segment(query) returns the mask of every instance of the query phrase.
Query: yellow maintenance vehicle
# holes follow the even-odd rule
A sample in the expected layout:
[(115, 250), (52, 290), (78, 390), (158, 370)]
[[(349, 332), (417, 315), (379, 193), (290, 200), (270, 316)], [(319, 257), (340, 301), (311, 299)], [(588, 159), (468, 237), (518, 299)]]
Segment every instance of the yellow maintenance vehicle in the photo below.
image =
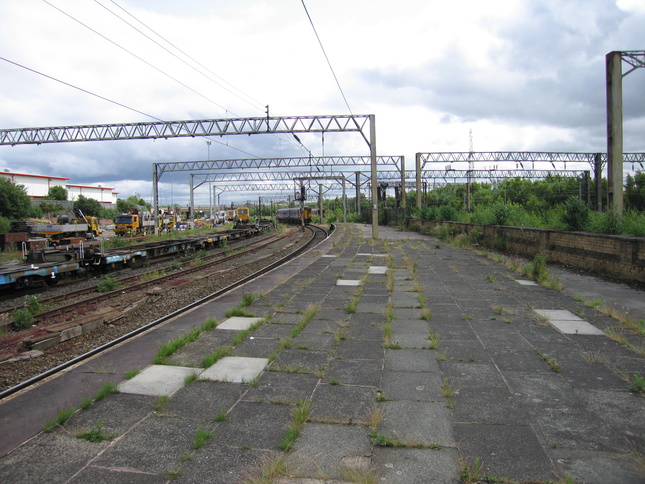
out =
[[(132, 208), (129, 213), (125, 213), (118, 215), (115, 219), (115, 234), (121, 236), (127, 235), (131, 236), (155, 234), (154, 214), (150, 212), (140, 212), (137, 208)], [(162, 223), (162, 217), (157, 217), (159, 229), (161, 229)]]
[(58, 215), (56, 224), (37, 224), (34, 232), (45, 237), (56, 240), (73, 237), (82, 237), (88, 239), (93, 239), (103, 234), (102, 233), (97, 217), (89, 216), (85, 216), (80, 209), (74, 209), (74, 217), (67, 214)]

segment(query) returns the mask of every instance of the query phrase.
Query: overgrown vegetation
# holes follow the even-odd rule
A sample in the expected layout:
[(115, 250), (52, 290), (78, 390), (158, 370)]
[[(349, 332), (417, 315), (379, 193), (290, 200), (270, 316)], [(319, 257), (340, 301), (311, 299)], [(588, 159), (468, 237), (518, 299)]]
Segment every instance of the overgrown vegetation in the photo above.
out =
[[(504, 180), (496, 186), (486, 183), (472, 182), (471, 187), (472, 210), (467, 212), (464, 205), (466, 184), (453, 184), (438, 188), (427, 193), (425, 205), (420, 209), (415, 208), (416, 193), (410, 191), (407, 195), (412, 217), (425, 220), (462, 222), (492, 225), (504, 225), (562, 230), (582, 231), (620, 235), (645, 236), (645, 172), (638, 172), (634, 177), (628, 175), (625, 191), (625, 210), (621, 213), (611, 208), (602, 212), (593, 211), (580, 197), (580, 180), (556, 176), (534, 181), (518, 178)], [(591, 206), (595, 206), (595, 189), (592, 183), (589, 189)]]

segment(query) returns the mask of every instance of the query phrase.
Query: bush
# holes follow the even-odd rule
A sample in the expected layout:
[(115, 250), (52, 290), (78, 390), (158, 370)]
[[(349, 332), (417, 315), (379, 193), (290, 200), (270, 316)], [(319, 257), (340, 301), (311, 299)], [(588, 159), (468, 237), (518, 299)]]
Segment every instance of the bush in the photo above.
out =
[(572, 197), (567, 200), (564, 204), (564, 209), (561, 216), (561, 219), (567, 230), (576, 231), (583, 231), (589, 218), (589, 211), (585, 203), (580, 199)]
[(504, 203), (498, 203), (493, 206), (493, 223), (496, 225), (508, 225), (511, 215), (512, 206)]
[(10, 231), (11, 223), (9, 219), (5, 217), (1, 216), (0, 217), (0, 233), (7, 233)]
[(119, 281), (110, 276), (104, 276), (101, 278), (101, 282), (97, 287), (98, 292), (108, 292), (117, 289), (120, 285)]
[(18, 310), (13, 311), (12, 316), (12, 321), (15, 328), (19, 330), (26, 329), (33, 325), (34, 319), (32, 314), (28, 308), (16, 309)]
[(447, 205), (443, 205), (438, 208), (436, 215), (436, 220), (441, 221), (454, 221), (457, 217), (457, 211), (454, 207)]

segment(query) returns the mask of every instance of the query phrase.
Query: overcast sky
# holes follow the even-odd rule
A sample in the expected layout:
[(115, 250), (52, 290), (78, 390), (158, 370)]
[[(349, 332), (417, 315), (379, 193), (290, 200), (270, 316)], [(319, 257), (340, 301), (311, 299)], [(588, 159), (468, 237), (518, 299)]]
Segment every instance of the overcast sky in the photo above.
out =
[[(353, 114), (376, 114), (378, 155), (404, 155), (411, 169), (416, 152), (469, 151), (471, 129), (474, 151), (551, 151), (606, 152), (605, 55), (614, 50), (645, 50), (645, 1), (637, 0), (306, 0), (306, 6)], [(24, 68), (0, 59), (0, 128), (36, 127), (150, 121), (262, 116), (268, 104), (272, 116), (350, 114), (300, 0), (0, 0), (0, 56)], [(0, 147), (0, 170), (67, 177), (72, 184), (112, 186), (122, 199), (136, 193), (151, 200), (152, 163), (234, 158), (307, 156), (307, 152), (290, 136), (259, 135), (222, 137), (207, 145), (205, 138), (146, 141), (114, 141), (31, 146)], [(624, 77), (624, 151), (645, 152), (645, 68)], [(298, 136), (313, 155), (369, 155), (367, 145), (357, 134), (321, 135)], [(186, 203), (189, 195), (184, 174), (163, 175), (160, 191), (160, 203)], [(108, 99), (112, 103), (55, 81), (51, 77)], [(196, 192), (197, 201), (208, 200), (208, 190)], [(240, 196), (224, 193), (222, 201)]]

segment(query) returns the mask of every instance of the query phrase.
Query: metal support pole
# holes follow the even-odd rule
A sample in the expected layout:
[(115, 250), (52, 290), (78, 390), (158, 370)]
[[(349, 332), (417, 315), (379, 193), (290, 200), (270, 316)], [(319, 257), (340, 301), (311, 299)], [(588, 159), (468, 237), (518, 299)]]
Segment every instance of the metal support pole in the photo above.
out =
[(370, 144), (371, 166), (372, 201), (372, 235), (373, 239), (378, 239), (378, 199), (377, 170), (376, 132), (375, 123), (375, 115), (369, 115), (370, 123)]
[(421, 196), (421, 153), (416, 153), (416, 195), (417, 209), (421, 209), (422, 205)]
[(356, 172), (356, 213), (360, 215), (361, 211), (361, 201), (360, 180), (360, 172)]
[(347, 206), (346, 185), (346, 180), (345, 176), (343, 176), (342, 181), (342, 187), (343, 207), (343, 223), (346, 223), (347, 221), (346, 217), (347, 213)]
[(403, 155), (401, 158), (401, 205), (404, 221), (406, 216), (406, 205), (407, 207), (406, 198), (405, 174), (405, 158)]
[(320, 223), (323, 223), (323, 189), (322, 184), (319, 183), (318, 204)]
[(194, 214), (195, 216), (194, 209), (194, 176), (192, 173), (189, 175), (190, 185), (190, 196), (189, 209), (190, 213), (189, 222), (189, 226), (191, 229), (194, 228)]
[(607, 132), (608, 194), (608, 206), (621, 213), (623, 209), (623, 133), (622, 82), (622, 67), (621, 62), (622, 54), (619, 50), (606, 54), (606, 81), (607, 103)]
[(157, 164), (153, 162), (153, 206), (154, 214), (153, 212), (154, 232), (155, 235), (159, 235), (158, 222), (158, 185), (157, 168)]
[(602, 212), (603, 208), (602, 199), (602, 154), (598, 152), (595, 156), (594, 169), (594, 173), (596, 189), (596, 203), (598, 212)]

